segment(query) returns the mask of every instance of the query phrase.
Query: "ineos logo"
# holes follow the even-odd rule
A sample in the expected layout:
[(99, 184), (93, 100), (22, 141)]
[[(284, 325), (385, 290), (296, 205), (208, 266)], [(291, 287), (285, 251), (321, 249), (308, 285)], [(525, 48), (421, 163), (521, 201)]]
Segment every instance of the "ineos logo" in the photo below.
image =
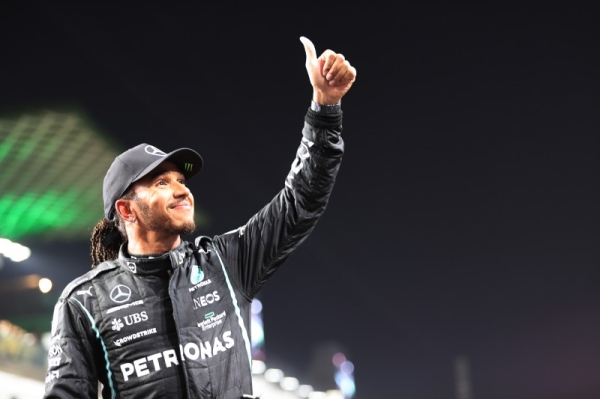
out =
[(145, 150), (145, 152), (151, 155), (161, 156), (165, 156), (167, 154), (165, 153), (159, 149), (151, 145), (147, 145), (144, 150)]
[(131, 295), (131, 289), (128, 287), (124, 285), (116, 285), (112, 290), (110, 294), (110, 298), (115, 302), (117, 303), (121, 303), (125, 302), (129, 300)]
[(218, 291), (214, 291), (214, 292), (197, 298), (193, 298), (194, 305), (193, 305), (195, 310), (196, 309), (204, 307), (215, 302), (216, 302), (220, 301), (220, 297)]

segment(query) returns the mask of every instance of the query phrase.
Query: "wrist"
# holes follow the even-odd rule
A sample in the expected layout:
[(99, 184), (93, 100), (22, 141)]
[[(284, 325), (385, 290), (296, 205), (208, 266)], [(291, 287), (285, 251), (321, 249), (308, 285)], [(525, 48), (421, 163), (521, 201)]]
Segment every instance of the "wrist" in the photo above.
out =
[(310, 107), (312, 111), (322, 114), (336, 114), (340, 113), (341, 109), (341, 101), (336, 104), (321, 104), (313, 100), (311, 102), (311, 107)]
[(312, 100), (317, 103), (319, 104), (326, 105), (333, 105), (337, 104), (341, 101), (341, 97), (339, 96), (333, 96), (322, 91), (314, 89), (313, 92)]

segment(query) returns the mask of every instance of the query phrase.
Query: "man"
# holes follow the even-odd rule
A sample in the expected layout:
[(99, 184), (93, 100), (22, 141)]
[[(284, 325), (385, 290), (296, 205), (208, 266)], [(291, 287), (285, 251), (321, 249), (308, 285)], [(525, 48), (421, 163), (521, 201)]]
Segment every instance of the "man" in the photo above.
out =
[(231, 399), (252, 398), (250, 320), (250, 307), (252, 300), (267, 280), (311, 232), (326, 207), (343, 154), (341, 100), (355, 81), (356, 71), (342, 55), (327, 49), (318, 59), (313, 45), (307, 38), (301, 37), (306, 53), (306, 67), (313, 89), (313, 99), (305, 118), (302, 141), (282, 190), (244, 225), (233, 231), (212, 238), (200, 236), (192, 243), (183, 241), (179, 235), (194, 232), (194, 197), (184, 183), (201, 169), (203, 161), (198, 152), (184, 148), (166, 154), (152, 145), (141, 144), (124, 152), (114, 160), (103, 180), (104, 217), (95, 228), (91, 237), (92, 270), (70, 283), (63, 292), (54, 311), (45, 398), (97, 398), (100, 381), (102, 398), (200, 398)]

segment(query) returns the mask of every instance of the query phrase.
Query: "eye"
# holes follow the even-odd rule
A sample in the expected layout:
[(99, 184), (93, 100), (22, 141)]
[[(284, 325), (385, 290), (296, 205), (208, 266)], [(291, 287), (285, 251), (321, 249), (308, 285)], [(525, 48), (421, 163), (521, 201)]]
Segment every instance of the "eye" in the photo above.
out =
[(160, 186), (167, 185), (167, 182), (164, 180), (159, 180), (155, 183)]
[(178, 180), (179, 184), (184, 185), (186, 185), (186, 183), (185, 179), (180, 179)]

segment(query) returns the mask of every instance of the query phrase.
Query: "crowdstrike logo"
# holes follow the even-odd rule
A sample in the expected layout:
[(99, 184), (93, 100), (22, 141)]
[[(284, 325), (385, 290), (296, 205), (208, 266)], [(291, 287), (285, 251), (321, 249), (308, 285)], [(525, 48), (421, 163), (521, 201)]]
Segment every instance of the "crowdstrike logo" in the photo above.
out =
[(112, 300), (117, 303), (121, 303), (125, 302), (129, 300), (131, 296), (131, 290), (129, 287), (120, 284), (120, 285), (115, 286), (111, 291), (110, 296), (111, 300)]
[(151, 145), (147, 145), (144, 149), (147, 154), (158, 156), (164, 156), (167, 154), (165, 153), (159, 149)]
[(144, 330), (118, 339), (114, 341), (114, 344), (119, 347), (120, 347), (125, 343), (138, 339), (138, 338), (148, 336), (146, 335), (156, 334), (156, 328), (149, 328), (151, 329)]

